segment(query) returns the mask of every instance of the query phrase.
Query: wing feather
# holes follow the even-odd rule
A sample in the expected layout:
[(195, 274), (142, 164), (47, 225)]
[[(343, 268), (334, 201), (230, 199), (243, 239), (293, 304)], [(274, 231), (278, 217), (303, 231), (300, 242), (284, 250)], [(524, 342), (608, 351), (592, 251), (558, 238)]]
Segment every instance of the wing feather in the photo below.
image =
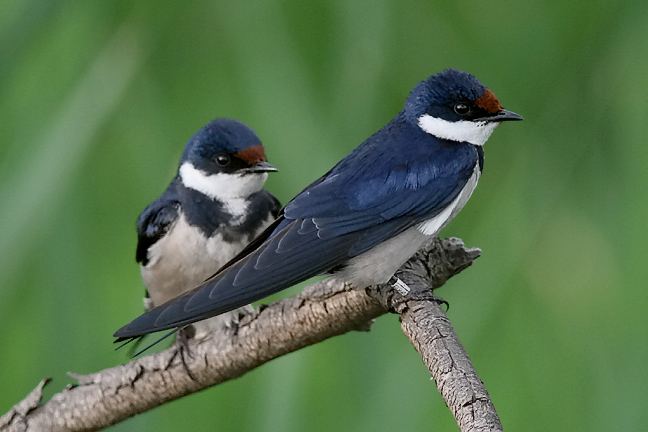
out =
[(179, 214), (179, 201), (171, 201), (163, 202), (158, 200), (150, 204), (140, 215), (137, 222), (138, 243), (136, 250), (136, 261), (144, 266), (147, 265), (149, 260), (148, 253), (149, 248), (167, 233), (177, 219)]
[(443, 145), (418, 136), (404, 136), (416, 148), (416, 139), (425, 139), (431, 149), (422, 157), (420, 150), (404, 148), (389, 154), (379, 154), (373, 144), (362, 145), (324, 176), (309, 186), (286, 206), (275, 223), (238, 257), (199, 287), (141, 316), (114, 334), (123, 338), (176, 327), (217, 315), (273, 294), (317, 274), (324, 273), (345, 263), (349, 258), (360, 254), (415, 225), (438, 214), (458, 195), (466, 184), (478, 162), (478, 153), (472, 145)]

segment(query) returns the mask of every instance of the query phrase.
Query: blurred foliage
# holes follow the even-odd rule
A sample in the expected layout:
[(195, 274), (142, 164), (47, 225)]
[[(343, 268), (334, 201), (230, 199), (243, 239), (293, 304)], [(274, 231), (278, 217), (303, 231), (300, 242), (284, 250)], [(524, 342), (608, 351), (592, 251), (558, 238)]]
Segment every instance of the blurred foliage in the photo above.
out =
[[(127, 361), (124, 352), (113, 352), (111, 333), (141, 312), (142, 283), (134, 259), (136, 216), (167, 186), (186, 140), (210, 119), (220, 116), (236, 117), (253, 127), (265, 143), (271, 161), (283, 170), (270, 178), (267, 187), (285, 202), (398, 113), (413, 85), (447, 66), (470, 71), (492, 89), (506, 107), (525, 116), (525, 122), (501, 126), (486, 145), (486, 171), (469, 205), (445, 232), (485, 251), (476, 263), (438, 292), (452, 304), (449, 315), (489, 391), (507, 429), (530, 431), (645, 430), (648, 426), (648, 346), (646, 241), (648, 205), (648, 2), (624, 0), (498, 2), (399, 0), (176, 2), (2, 0), (0, 4), (0, 116), (2, 123), (0, 154), (0, 315), (5, 330), (0, 334), (0, 413), (21, 399), (46, 375), (54, 375), (48, 396), (70, 382), (64, 372), (89, 373)], [(225, 430), (296, 431), (457, 430), (421, 361), (402, 334), (395, 316), (380, 318), (371, 333), (348, 334), (278, 359), (236, 380), (160, 408), (112, 428), (117, 431)]]

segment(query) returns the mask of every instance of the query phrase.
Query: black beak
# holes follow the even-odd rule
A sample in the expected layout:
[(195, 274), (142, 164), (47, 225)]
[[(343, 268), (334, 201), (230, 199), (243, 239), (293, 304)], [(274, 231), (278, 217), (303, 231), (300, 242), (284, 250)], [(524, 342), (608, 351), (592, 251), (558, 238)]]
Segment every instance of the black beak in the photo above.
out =
[(506, 109), (501, 109), (497, 114), (479, 119), (476, 121), (498, 122), (516, 120), (525, 120), (522, 116)]
[(269, 163), (265, 161), (261, 161), (252, 165), (252, 166), (244, 170), (247, 172), (250, 173), (276, 172), (279, 171), (276, 167)]

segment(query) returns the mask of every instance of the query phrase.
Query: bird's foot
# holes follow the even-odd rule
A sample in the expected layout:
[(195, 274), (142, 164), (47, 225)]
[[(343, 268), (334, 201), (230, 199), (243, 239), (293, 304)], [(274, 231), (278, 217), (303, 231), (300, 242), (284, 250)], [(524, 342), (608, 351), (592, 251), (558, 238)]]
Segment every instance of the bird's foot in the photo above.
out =
[(236, 337), (238, 333), (239, 325), (241, 317), (238, 310), (234, 310), (225, 314), (222, 320), (218, 329), (220, 333), (228, 339), (232, 339)]
[(392, 276), (389, 283), (401, 296), (409, 300), (424, 301), (429, 301), (436, 302), (437, 304), (446, 306), (446, 313), (449, 309), (449, 303), (441, 297), (434, 295), (433, 290), (415, 290), (409, 287), (407, 284), (397, 277)]
[(211, 319), (209, 326), (209, 332), (213, 337), (231, 341), (237, 337), (240, 327), (249, 321), (254, 314), (255, 310), (251, 305), (247, 305), (240, 308), (230, 311)]
[(191, 324), (179, 330), (175, 341), (173, 345), (174, 353), (171, 360), (178, 356), (187, 374), (193, 381), (197, 381), (196, 377), (192, 373), (187, 362), (187, 358), (193, 359), (193, 355), (189, 346), (189, 341), (193, 338), (195, 330)]
[(418, 301), (429, 301), (434, 302), (440, 305), (445, 305), (445, 312), (449, 311), (449, 302), (442, 298), (433, 294), (432, 290), (426, 291), (413, 292), (409, 294), (410, 299)]

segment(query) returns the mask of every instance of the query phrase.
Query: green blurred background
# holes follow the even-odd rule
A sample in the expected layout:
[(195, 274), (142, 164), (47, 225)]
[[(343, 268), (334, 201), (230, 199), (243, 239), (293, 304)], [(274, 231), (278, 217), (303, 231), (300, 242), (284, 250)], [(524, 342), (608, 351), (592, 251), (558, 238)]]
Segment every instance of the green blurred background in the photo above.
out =
[[(141, 312), (142, 283), (134, 258), (136, 217), (169, 183), (186, 140), (214, 116), (240, 118), (256, 130), (281, 173), (272, 175), (266, 187), (285, 202), (393, 117), (415, 83), (444, 68), (453, 66), (473, 73), (496, 93), (504, 106), (525, 116), (525, 122), (501, 126), (486, 145), (485, 172), (470, 203), (445, 232), (483, 249), (483, 257), (438, 292), (452, 304), (449, 316), (490, 393), (507, 430), (542, 431), (646, 430), (648, 426), (648, 306), (646, 258), (648, 187), (648, 2), (608, 0), (500, 2), (470, 1), (215, 1), (176, 2), (2, 0), (0, 4), (0, 246), (0, 347), (0, 414), (20, 400), (46, 375), (54, 376), (47, 397), (70, 382), (65, 372), (89, 373), (127, 361), (124, 352), (113, 352), (111, 333)], [(165, 406), (113, 427), (114, 431), (203, 431), (456, 430), (456, 426), (420, 359), (401, 332), (396, 316), (380, 317), (371, 333), (352, 333), (280, 358), (241, 378)]]

